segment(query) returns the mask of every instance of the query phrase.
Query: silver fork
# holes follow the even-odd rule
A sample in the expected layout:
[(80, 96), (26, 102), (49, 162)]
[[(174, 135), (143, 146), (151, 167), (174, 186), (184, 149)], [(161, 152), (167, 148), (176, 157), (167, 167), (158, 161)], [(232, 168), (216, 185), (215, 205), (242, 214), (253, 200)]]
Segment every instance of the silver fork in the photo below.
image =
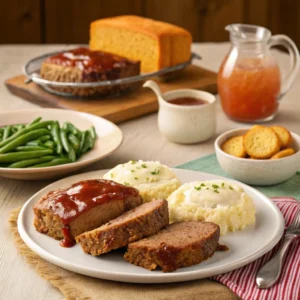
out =
[(266, 263), (258, 272), (256, 278), (256, 283), (259, 288), (268, 288), (275, 284), (279, 277), (281, 272), (286, 252), (289, 246), (296, 238), (300, 236), (300, 208), (294, 220), (291, 224), (286, 231), (284, 240), (281, 246), (278, 251), (273, 257), (273, 258)]

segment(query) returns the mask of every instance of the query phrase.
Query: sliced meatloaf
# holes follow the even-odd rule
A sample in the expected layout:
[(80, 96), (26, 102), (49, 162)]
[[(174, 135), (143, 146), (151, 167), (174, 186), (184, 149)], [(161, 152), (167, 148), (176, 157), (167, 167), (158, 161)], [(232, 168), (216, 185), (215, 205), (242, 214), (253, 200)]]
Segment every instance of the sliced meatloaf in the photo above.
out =
[[(92, 82), (105, 81), (119, 79), (137, 75), (140, 73), (140, 62), (129, 60), (127, 58), (101, 51), (91, 51), (90, 49), (81, 47), (54, 55), (47, 58), (42, 64), (40, 72), (41, 77), (50, 81), (63, 82)], [(112, 86), (92, 87), (85, 88), (63, 87), (51, 87), (54, 89), (61, 92), (72, 93), (70, 94), (81, 96), (104, 95), (112, 93), (121, 92), (135, 88), (137, 84), (124, 84)]]
[(164, 227), (169, 224), (168, 204), (166, 200), (155, 200), (141, 205), (125, 213), (119, 217), (98, 228), (88, 232), (86, 232), (76, 237), (76, 241), (81, 244), (81, 246), (84, 252), (96, 256), (127, 245), (144, 237), (154, 234)]
[(140, 266), (149, 270), (153, 270), (160, 266), (164, 272), (171, 272), (181, 267), (185, 267), (197, 264), (211, 257), (217, 249), (220, 233), (220, 229), (218, 225), (209, 222), (193, 221), (174, 223), (161, 230), (156, 234), (133, 243), (129, 244), (127, 251), (124, 256), (125, 260), (135, 265)]
[(34, 225), (39, 232), (44, 233), (56, 239), (64, 239), (63, 246), (70, 246), (75, 243), (75, 237), (86, 231), (92, 230), (113, 219), (119, 216), (125, 212), (141, 204), (142, 200), (139, 194), (138, 190), (109, 180), (97, 179), (95, 180), (87, 180), (78, 182), (65, 189), (48, 193), (35, 204), (33, 209), (35, 214)]

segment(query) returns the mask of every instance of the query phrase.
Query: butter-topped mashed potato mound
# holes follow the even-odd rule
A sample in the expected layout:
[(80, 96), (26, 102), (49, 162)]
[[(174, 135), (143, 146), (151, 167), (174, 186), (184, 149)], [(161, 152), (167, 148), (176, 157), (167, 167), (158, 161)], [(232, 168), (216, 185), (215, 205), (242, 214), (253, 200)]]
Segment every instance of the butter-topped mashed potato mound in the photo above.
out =
[(170, 220), (172, 222), (176, 222), (196, 220), (212, 222), (220, 226), (221, 235), (225, 234), (229, 231), (235, 231), (243, 229), (247, 226), (255, 223), (255, 216), (256, 210), (253, 201), (239, 185), (230, 182), (219, 180), (214, 180), (210, 181), (196, 181), (184, 184), (181, 186), (168, 197)]
[(136, 161), (132, 160), (126, 163), (118, 165), (108, 172), (103, 176), (104, 179), (108, 179), (126, 185), (134, 187), (139, 190), (144, 202), (148, 202), (154, 199), (167, 199), (167, 197), (181, 185), (181, 183), (174, 172), (171, 169), (157, 161), (141, 161), (143, 160)]
[(141, 68), (142, 72), (152, 72), (157, 71), (163, 68), (186, 62), (190, 59), (192, 38), (191, 34), (185, 29), (175, 25), (164, 22), (157, 21), (152, 19), (131, 15), (124, 15), (115, 17), (100, 19), (91, 23), (90, 30), (90, 49), (104, 51), (123, 56), (129, 59), (141, 61)]

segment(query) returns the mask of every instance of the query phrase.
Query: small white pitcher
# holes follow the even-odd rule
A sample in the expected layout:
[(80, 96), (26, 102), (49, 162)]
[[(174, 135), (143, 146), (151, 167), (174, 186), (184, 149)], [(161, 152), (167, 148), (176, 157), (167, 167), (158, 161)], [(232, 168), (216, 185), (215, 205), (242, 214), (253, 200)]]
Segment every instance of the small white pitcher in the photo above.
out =
[[(158, 126), (161, 133), (169, 140), (176, 143), (189, 144), (201, 142), (205, 141), (213, 136), (216, 132), (216, 114), (215, 110), (216, 98), (214, 95), (207, 92), (191, 89), (180, 89), (178, 90), (170, 91), (160, 96), (156, 92), (158, 99), (159, 106), (158, 119)], [(168, 100), (182, 97), (190, 97), (206, 101), (208, 103), (201, 105), (180, 105), (169, 103)], [(148, 80), (144, 85), (153, 89), (158, 88), (158, 85), (153, 81)]]

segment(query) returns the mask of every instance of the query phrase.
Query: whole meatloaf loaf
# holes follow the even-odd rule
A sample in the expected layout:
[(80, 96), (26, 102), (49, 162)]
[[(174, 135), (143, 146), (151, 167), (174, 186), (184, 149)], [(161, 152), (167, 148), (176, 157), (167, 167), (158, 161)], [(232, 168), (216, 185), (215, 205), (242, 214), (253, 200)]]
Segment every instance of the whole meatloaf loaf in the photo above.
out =
[(80, 243), (84, 252), (94, 255), (94, 256), (103, 254), (115, 249), (126, 246), (130, 243), (138, 240), (150, 235), (154, 234), (164, 227), (169, 224), (168, 204), (166, 200), (155, 200), (143, 204), (127, 212), (115, 219), (110, 221), (100, 227), (88, 232), (86, 232), (76, 237), (76, 241)]
[(75, 244), (75, 237), (86, 231), (96, 228), (119, 216), (125, 212), (141, 204), (142, 200), (139, 194), (138, 190), (109, 180), (97, 179), (93, 180), (87, 180), (78, 182), (65, 189), (51, 192), (46, 195), (35, 204), (33, 209), (35, 214), (34, 225), (37, 231), (44, 233), (58, 240), (64, 239), (60, 245), (69, 247)]
[[(41, 77), (47, 80), (59, 82), (93, 82), (113, 80), (139, 75), (140, 71), (140, 62), (129, 60), (124, 57), (101, 51), (92, 51), (87, 48), (78, 48), (71, 50), (48, 57), (42, 64), (40, 72)], [(50, 87), (61, 92), (71, 93), (78, 96), (104, 95), (112, 93), (123, 92), (134, 88), (139, 84), (135, 83), (130, 84), (125, 84), (110, 86), (81, 88), (69, 87)]]
[(164, 272), (171, 272), (176, 270), (177, 268), (191, 266), (199, 263), (211, 257), (217, 249), (220, 233), (220, 229), (218, 225), (209, 222), (193, 221), (174, 223), (161, 230), (156, 234), (128, 245), (128, 249), (124, 256), (125, 260), (135, 265), (140, 266), (149, 270), (153, 270), (160, 266)]

